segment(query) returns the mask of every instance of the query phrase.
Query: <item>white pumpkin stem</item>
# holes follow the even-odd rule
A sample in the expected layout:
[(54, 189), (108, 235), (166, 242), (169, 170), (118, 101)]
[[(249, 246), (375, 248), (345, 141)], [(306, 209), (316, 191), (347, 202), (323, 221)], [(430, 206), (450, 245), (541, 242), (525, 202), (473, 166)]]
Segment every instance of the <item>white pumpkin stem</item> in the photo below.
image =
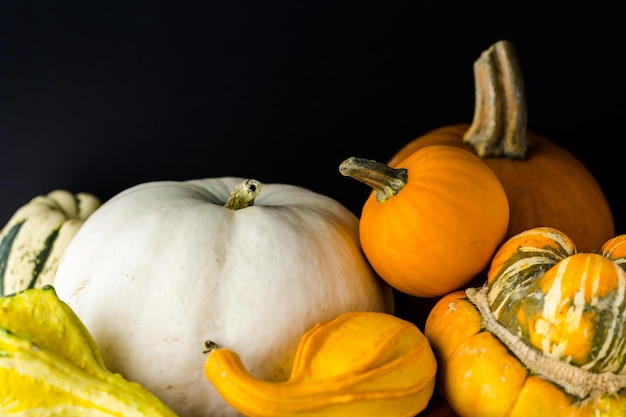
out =
[(525, 344), (521, 338), (511, 332), (499, 323), (490, 308), (487, 296), (488, 292), (488, 285), (478, 288), (466, 288), (466, 298), (473, 303), (480, 313), (483, 328), (489, 331), (505, 345), (532, 374), (536, 374), (562, 387), (565, 391), (582, 399), (592, 396), (601, 395), (607, 393), (615, 393), (626, 386), (626, 375), (611, 372), (595, 373), (555, 359), (547, 357)]
[(378, 161), (354, 157), (350, 157), (340, 164), (339, 170), (342, 175), (350, 177), (372, 187), (378, 202), (381, 203), (396, 195), (407, 183), (408, 179), (408, 174), (406, 168), (400, 168), (396, 169)]
[(237, 210), (248, 207), (253, 205), (256, 198), (260, 195), (261, 189), (261, 184), (259, 181), (252, 179), (247, 179), (235, 187), (234, 188), (224, 206), (233, 210)]
[(474, 117), (471, 125), (464, 136), (463, 141), (471, 145), (479, 157), (504, 157), (521, 160), (525, 158), (529, 146), (527, 135), (527, 113), (524, 82), (513, 45), (509, 42), (503, 40), (494, 44), (485, 51), (481, 55), (474, 63), (475, 99)]
[(209, 353), (216, 349), (222, 348), (221, 347), (221, 346), (213, 341), (209, 340), (207, 340), (206, 339), (204, 348), (203, 353)]

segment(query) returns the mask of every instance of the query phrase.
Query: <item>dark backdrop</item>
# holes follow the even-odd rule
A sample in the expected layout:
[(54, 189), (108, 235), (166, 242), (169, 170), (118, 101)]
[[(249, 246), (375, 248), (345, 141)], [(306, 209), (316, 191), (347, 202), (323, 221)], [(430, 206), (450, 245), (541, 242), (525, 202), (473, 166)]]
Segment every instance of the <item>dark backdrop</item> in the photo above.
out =
[(0, 223), (4, 224), (17, 208), (36, 195), (58, 188), (92, 192), (105, 200), (127, 187), (146, 181), (235, 175), (256, 178), (264, 182), (289, 182), (335, 197), (357, 214), (369, 190), (363, 185), (341, 176), (336, 167), (351, 154), (385, 160), (409, 140), (441, 125), (471, 121), (474, 102), (472, 63), (484, 49), (499, 39), (510, 39), (515, 45), (526, 82), (530, 129), (568, 148), (590, 168), (602, 186), (612, 206), (620, 234), (626, 231), (621, 181), (625, 82), (623, 56), (625, 38), (619, 30), (621, 13), (597, 1), (580, 8), (559, 6), (551, 2), (490, 2), (402, 1), (371, 2), (319, 1), (44, 1), (0, 0)]

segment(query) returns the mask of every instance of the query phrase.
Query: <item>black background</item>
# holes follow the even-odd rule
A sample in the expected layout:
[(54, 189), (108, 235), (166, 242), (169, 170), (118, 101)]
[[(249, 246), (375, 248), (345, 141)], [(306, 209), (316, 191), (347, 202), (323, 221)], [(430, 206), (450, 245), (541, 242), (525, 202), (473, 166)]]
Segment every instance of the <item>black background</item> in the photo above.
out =
[(566, 147), (587, 165), (601, 184), (614, 211), (618, 233), (626, 233), (626, 217), (621, 189), (625, 104), (624, 37), (619, 29), (622, 13), (600, 2), (565, 7), (552, 2), (503, 2), (389, 1), (383, 2), (301, 1), (1, 1), (0, 15), (0, 223), (6, 223), (15, 210), (35, 196), (60, 188), (91, 192), (105, 200), (129, 186), (152, 180), (229, 176), (253, 177), (263, 182), (284, 182), (304, 186), (338, 199), (357, 214), (370, 189), (338, 173), (339, 162), (351, 155), (386, 160), (409, 140), (441, 125), (471, 121), (474, 103), (472, 63), (490, 44), (504, 38), (514, 43), (526, 83), (529, 117), (528, 128)]

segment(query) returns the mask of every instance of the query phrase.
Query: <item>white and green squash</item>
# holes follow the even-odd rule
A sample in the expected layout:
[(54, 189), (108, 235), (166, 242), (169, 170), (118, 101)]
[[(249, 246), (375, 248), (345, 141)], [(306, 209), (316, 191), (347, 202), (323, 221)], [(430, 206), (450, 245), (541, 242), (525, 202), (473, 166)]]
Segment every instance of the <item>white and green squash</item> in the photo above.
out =
[(83, 223), (101, 204), (99, 198), (89, 193), (80, 193), (74, 194), (66, 190), (58, 189), (47, 194), (37, 196), (16, 211), (5, 226), (0, 231), (0, 295), (12, 294), (28, 288), (39, 288), (53, 283), (58, 264), (66, 247)]

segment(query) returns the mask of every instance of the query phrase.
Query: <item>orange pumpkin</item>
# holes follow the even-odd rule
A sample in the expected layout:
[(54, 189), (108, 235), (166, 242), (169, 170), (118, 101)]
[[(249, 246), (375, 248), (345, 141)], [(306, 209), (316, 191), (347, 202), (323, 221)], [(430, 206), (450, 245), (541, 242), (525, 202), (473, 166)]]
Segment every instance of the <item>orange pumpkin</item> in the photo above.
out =
[(574, 240), (581, 251), (593, 251), (615, 234), (614, 220), (608, 203), (602, 189), (586, 166), (571, 153), (553, 142), (541, 136), (527, 131), (527, 112), (523, 78), (512, 43), (500, 40), (484, 52), (474, 64), (475, 88), (476, 97), (474, 118), (472, 124), (459, 124), (436, 129), (407, 143), (387, 162), (391, 166), (396, 166), (409, 155), (417, 150), (430, 145), (439, 144), (461, 147), (475, 153), (492, 169), (501, 181), (508, 196), (511, 216), (506, 239), (530, 228), (545, 226), (554, 227), (564, 232)]
[(438, 388), (454, 411), (464, 417), (500, 416), (521, 417), (565, 416), (626, 416), (626, 329), (622, 323), (626, 309), (626, 273), (621, 266), (626, 260), (626, 234), (609, 240), (596, 253), (578, 252), (571, 239), (561, 231), (546, 226), (527, 230), (506, 241), (495, 254), (484, 286), (451, 293), (443, 297), (432, 310), (426, 322), (425, 333), (438, 359)]
[(341, 173), (371, 186), (373, 190), (363, 207), (360, 219), (360, 239), (365, 255), (378, 274), (394, 288), (410, 296), (431, 297), (443, 295), (466, 284), (478, 273), (486, 267), (506, 232), (509, 219), (509, 207), (505, 192), (499, 180), (480, 158), (465, 150), (449, 146), (435, 145), (420, 149), (393, 168), (380, 162), (358, 158), (348, 158), (340, 166)]

